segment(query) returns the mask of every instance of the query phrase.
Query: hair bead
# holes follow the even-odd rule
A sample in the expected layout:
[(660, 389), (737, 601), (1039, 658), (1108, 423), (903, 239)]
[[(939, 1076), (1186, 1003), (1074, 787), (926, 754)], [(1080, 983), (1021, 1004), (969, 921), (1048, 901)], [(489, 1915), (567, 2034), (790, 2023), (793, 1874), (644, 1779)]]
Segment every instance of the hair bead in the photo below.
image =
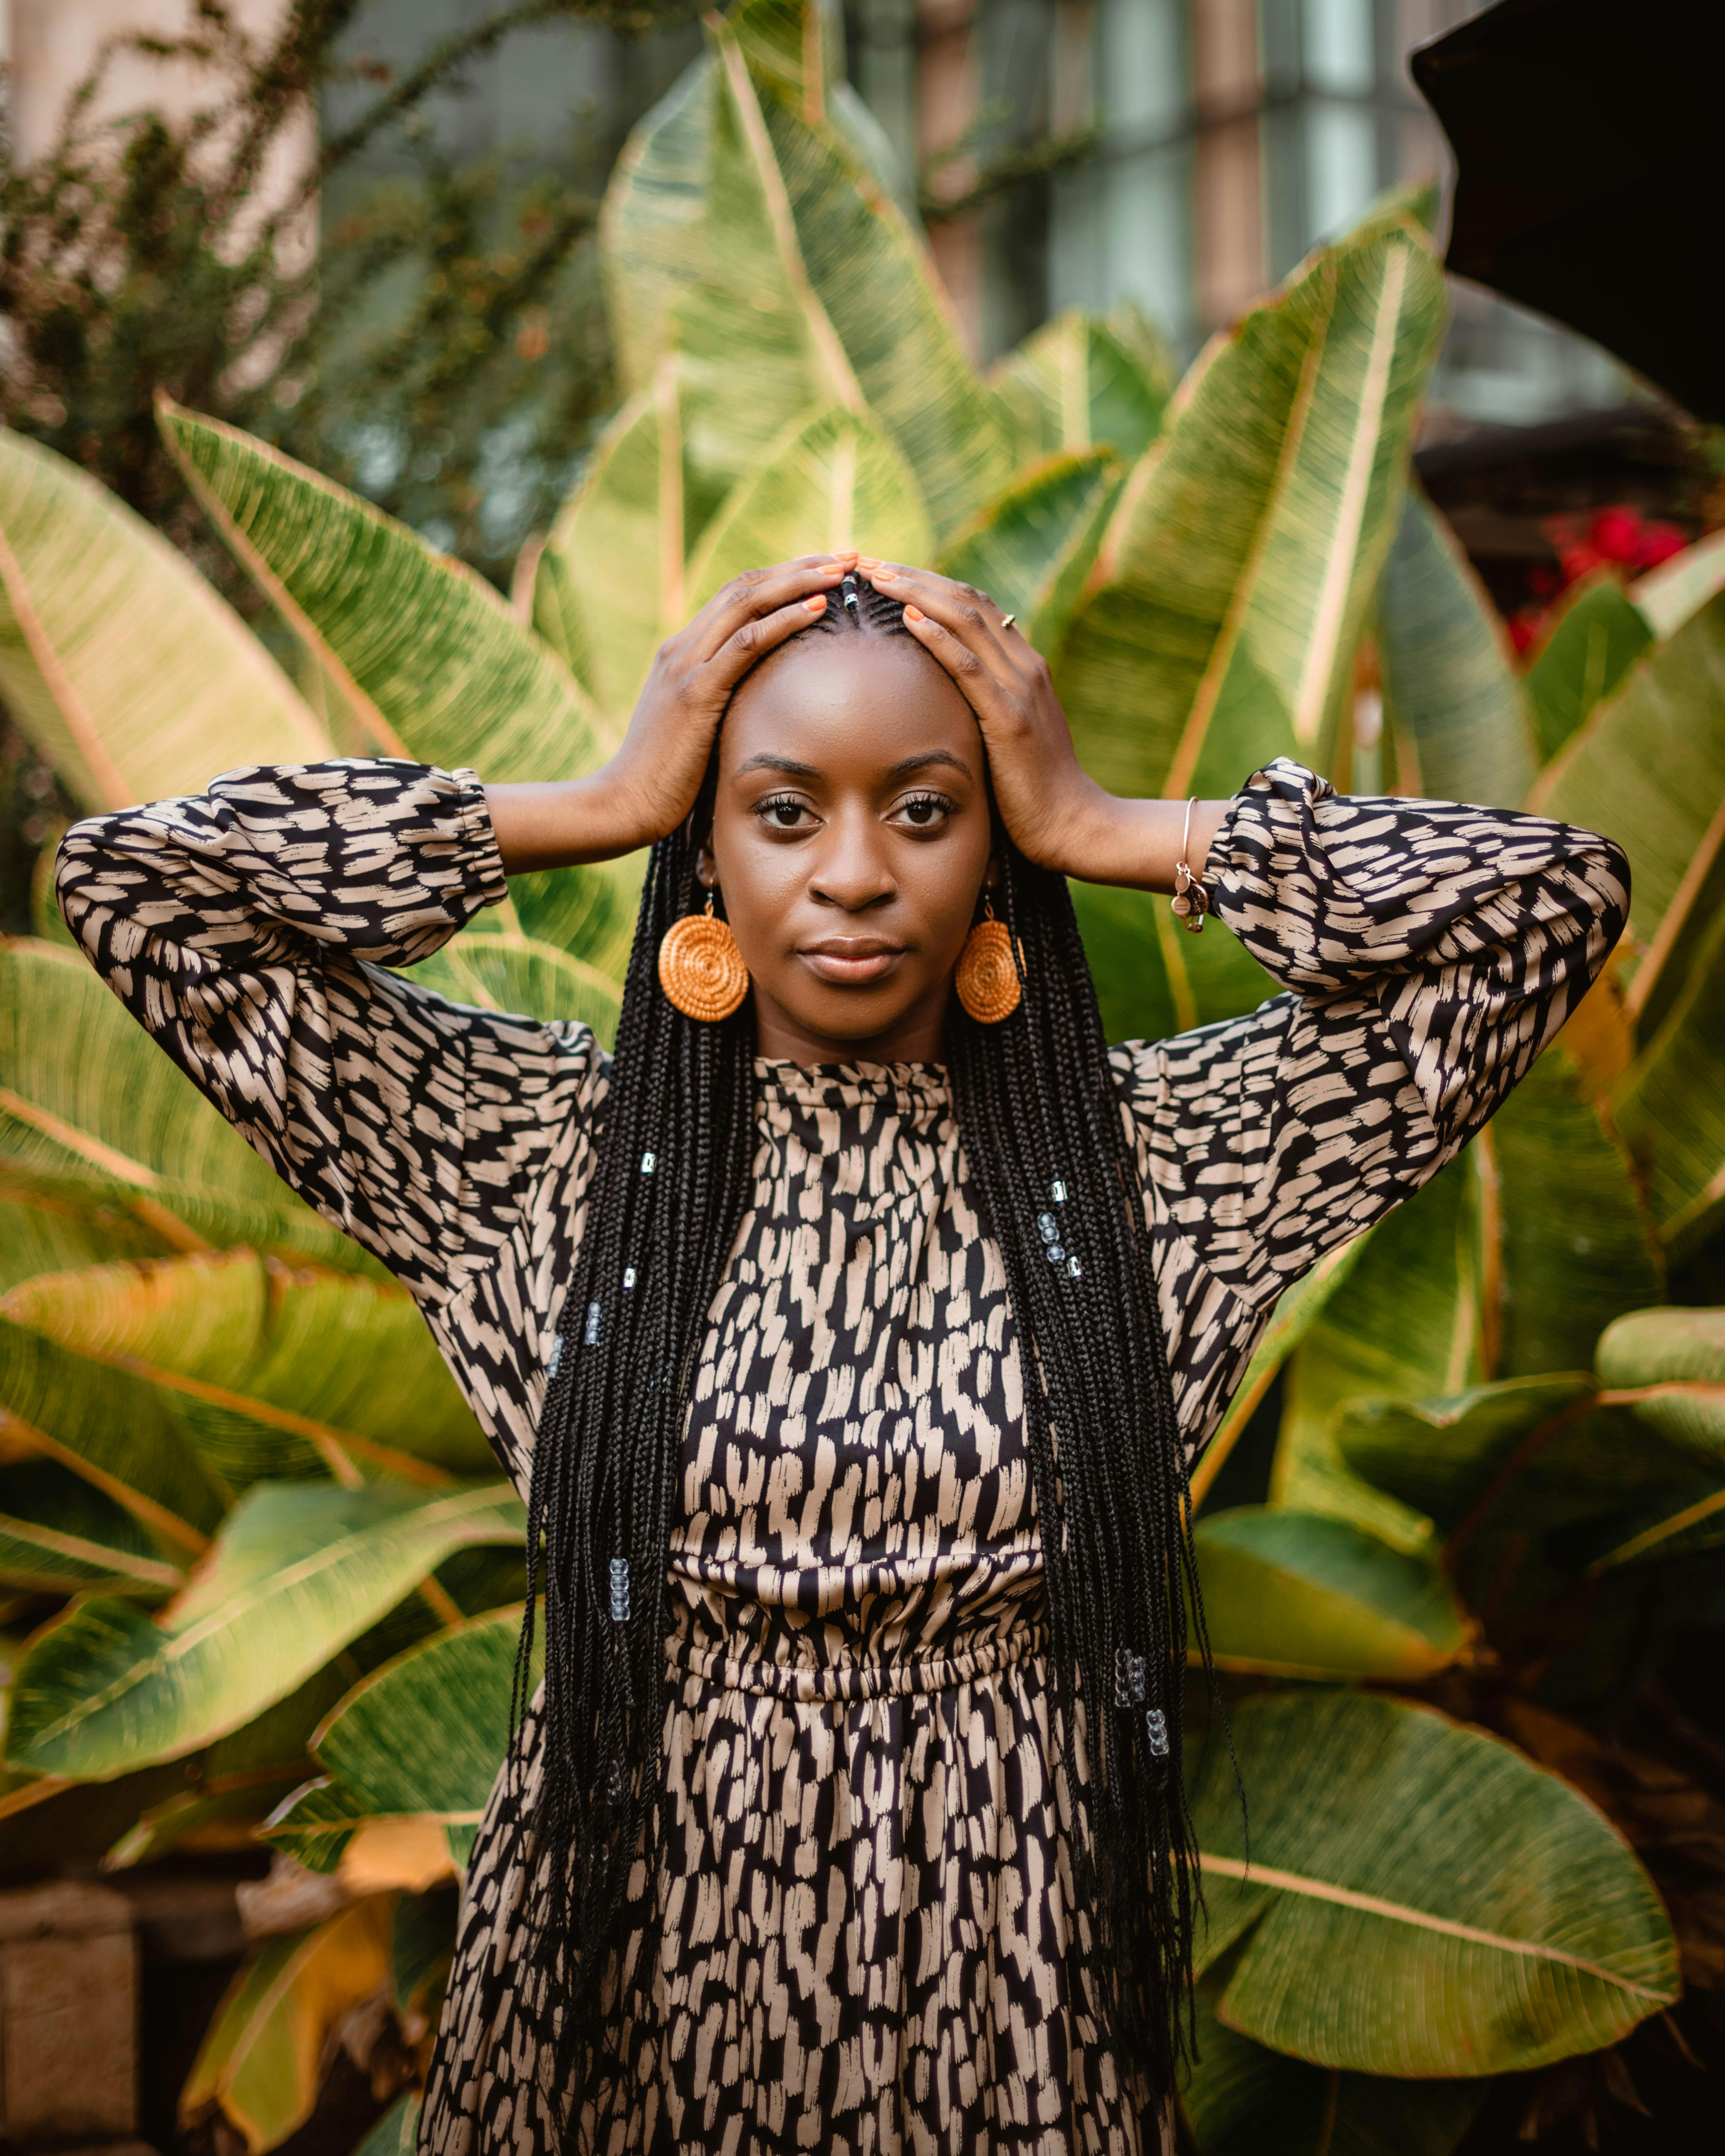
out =
[(599, 1301), (593, 1301), (588, 1305), (586, 1317), (583, 1344), (588, 1348), (598, 1346), (600, 1336), (601, 1307)]
[(629, 1565), (627, 1558), (618, 1556), (609, 1561), (610, 1607), (613, 1621), (619, 1625), (628, 1624), (630, 1615)]
[(547, 1359), (546, 1367), (547, 1380), (555, 1380), (561, 1368), (564, 1345), (562, 1335), (559, 1333), (553, 1338)]

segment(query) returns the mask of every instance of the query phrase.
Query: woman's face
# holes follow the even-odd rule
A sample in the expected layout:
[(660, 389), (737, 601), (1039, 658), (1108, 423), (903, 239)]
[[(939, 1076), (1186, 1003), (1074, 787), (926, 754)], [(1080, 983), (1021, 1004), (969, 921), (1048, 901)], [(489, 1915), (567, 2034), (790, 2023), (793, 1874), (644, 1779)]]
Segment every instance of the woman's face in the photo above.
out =
[(975, 716), (949, 676), (911, 639), (848, 631), (801, 634), (748, 676), (736, 692), (721, 732), (712, 830), (700, 865), (702, 880), (717, 887), (753, 984), (760, 1054), (798, 1062), (939, 1060), (952, 976), (990, 866), (992, 833), (983, 743)]

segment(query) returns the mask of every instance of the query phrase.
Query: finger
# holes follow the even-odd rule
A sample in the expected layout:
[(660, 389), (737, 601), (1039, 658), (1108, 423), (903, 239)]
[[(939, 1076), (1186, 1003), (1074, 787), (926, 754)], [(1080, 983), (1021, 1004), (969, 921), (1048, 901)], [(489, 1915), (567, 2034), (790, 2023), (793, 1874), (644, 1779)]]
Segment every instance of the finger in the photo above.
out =
[(905, 627), (948, 673), (986, 729), (989, 722), (1003, 716), (1006, 700), (994, 667), (974, 647), (972, 641), (954, 633), (913, 601), (906, 607)]
[(1006, 619), (996, 603), (985, 593), (931, 571), (884, 562), (869, 578), (886, 595), (920, 607), (988, 662), (1006, 670), (1019, 656), (1005, 645)]
[(745, 573), (724, 587), (691, 622), (697, 663), (709, 663), (732, 635), (747, 621), (762, 619), (803, 597), (834, 588), (855, 562), (854, 554), (808, 556)]
[(737, 628), (702, 668), (702, 680), (726, 692), (761, 659), (801, 630), (812, 626), (826, 611), (825, 591), (819, 591), (765, 615), (748, 617)]

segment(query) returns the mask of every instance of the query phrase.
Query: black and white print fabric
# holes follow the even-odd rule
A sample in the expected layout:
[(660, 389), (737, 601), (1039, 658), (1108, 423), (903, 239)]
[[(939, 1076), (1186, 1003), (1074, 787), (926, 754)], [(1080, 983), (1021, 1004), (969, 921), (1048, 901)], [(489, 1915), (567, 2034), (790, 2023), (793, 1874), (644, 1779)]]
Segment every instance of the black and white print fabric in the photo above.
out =
[[(686, 1425), (666, 1654), (669, 1835), (650, 2074), (580, 2126), (579, 2146), (925, 2155), (1139, 2149), (1135, 2108), (1066, 1998), (1065, 1841), (1050, 1783), (1040, 1548), (1022, 1422), (1023, 1372), (999, 1253), (980, 1225), (943, 1070), (935, 1066), (798, 1069), (761, 1064), (753, 1197), (714, 1304)], [(509, 1475), (525, 1492), (547, 1349), (577, 1243), (609, 1065), (586, 1029), (453, 1006), (391, 971), (429, 954), (505, 887), (481, 789), (472, 773), (347, 761), (229, 773), (206, 795), (91, 819), (67, 835), (58, 872), (64, 913), (92, 962), (176, 1061), (295, 1188), (380, 1257), (412, 1291)], [(1285, 761), (1250, 779), (1209, 852), (1217, 914), (1286, 989), (1246, 1017), (1114, 1052), (1121, 1100), (1140, 1158), (1177, 1406), (1194, 1454), (1214, 1429), (1279, 1293), (1323, 1254), (1405, 1200), (1476, 1131), (1579, 1002), (1624, 926), (1628, 870), (1609, 841), (1536, 818), (1440, 803), (1347, 798)], [(421, 2136), (426, 2156), (541, 2156), (555, 2145), (556, 2091), (545, 2086), (557, 2004), (536, 1964), (531, 1807), (539, 1729), (530, 1714), (477, 1840)]]

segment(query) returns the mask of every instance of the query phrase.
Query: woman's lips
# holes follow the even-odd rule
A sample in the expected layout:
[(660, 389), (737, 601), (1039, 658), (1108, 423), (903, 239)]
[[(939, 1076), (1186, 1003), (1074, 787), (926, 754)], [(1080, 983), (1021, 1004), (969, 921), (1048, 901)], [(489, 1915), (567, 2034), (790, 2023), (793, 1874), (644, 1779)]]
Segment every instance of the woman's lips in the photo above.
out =
[(903, 947), (877, 938), (830, 938), (802, 948), (800, 954), (817, 977), (839, 985), (866, 985), (886, 977), (902, 955)]

